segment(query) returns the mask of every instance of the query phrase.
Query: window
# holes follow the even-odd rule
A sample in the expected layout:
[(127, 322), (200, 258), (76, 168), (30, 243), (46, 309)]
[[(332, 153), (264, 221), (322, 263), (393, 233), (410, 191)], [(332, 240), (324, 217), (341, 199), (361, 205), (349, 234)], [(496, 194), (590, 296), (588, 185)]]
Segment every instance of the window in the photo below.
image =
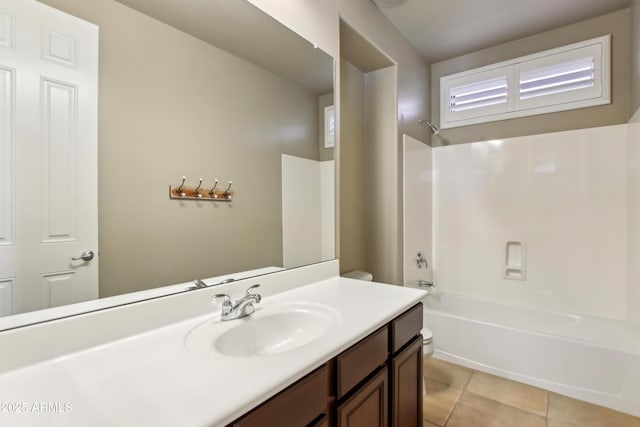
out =
[(440, 86), (441, 94), (441, 128), (447, 128), (586, 107), (610, 103), (610, 35), (594, 39), (488, 66), (442, 77)]

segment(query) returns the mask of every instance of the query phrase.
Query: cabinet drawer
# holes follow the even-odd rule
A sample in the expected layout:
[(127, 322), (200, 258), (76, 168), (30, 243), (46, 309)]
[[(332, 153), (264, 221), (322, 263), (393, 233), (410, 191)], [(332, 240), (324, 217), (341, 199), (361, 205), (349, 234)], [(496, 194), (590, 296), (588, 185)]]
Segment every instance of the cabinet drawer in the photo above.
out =
[(340, 399), (356, 385), (363, 380), (377, 368), (385, 363), (388, 357), (388, 327), (385, 326), (351, 347), (337, 357), (337, 398)]
[(395, 353), (413, 338), (421, 333), (423, 322), (423, 314), (422, 303), (418, 303), (418, 304), (405, 312), (391, 322), (391, 352)]
[(299, 427), (307, 426), (320, 415), (326, 412), (328, 398), (329, 380), (329, 371), (326, 364), (298, 382), (281, 392), (246, 415), (231, 424), (235, 427), (280, 427), (284, 426)]

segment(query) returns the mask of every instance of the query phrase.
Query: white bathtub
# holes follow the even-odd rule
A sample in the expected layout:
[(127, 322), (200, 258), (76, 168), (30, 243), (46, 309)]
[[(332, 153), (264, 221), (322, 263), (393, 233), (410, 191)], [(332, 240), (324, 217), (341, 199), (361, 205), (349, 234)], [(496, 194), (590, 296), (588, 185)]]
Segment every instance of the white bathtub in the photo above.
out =
[(511, 306), (473, 297), (437, 292), (424, 298), (424, 323), (432, 332), (436, 350), (434, 357), (479, 370), (529, 384), (635, 415), (640, 417), (640, 328), (633, 324), (583, 316), (550, 312), (523, 307)]

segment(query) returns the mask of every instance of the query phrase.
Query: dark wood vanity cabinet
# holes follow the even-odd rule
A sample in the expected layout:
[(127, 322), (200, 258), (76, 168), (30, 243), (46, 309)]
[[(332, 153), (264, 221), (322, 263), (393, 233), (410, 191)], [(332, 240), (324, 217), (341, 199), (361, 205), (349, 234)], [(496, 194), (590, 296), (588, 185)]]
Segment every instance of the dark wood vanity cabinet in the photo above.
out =
[(234, 422), (229, 426), (238, 427), (422, 427), (422, 346), (422, 304), (419, 303), (302, 379)]

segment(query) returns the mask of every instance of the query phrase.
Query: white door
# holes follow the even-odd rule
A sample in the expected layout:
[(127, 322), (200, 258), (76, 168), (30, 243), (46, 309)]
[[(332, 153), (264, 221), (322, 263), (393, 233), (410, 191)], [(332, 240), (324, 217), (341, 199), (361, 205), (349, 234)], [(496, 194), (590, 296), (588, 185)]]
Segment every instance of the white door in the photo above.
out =
[[(97, 157), (98, 28), (94, 25), (56, 10), (33, 0), (0, 0), (0, 315), (8, 315), (98, 298)], [(93, 251), (94, 257), (91, 261), (71, 260), (85, 251)]]

